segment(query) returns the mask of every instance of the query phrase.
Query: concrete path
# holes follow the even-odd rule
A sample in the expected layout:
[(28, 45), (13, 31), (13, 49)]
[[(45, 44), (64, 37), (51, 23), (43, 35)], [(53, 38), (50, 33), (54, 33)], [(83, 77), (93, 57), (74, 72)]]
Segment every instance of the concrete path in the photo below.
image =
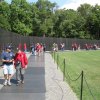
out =
[(63, 81), (63, 75), (61, 71), (59, 70), (61, 69), (57, 69), (57, 65), (58, 64), (54, 63), (54, 61), (49, 53), (46, 53), (45, 56), (45, 77), (46, 91), (46, 100), (78, 100), (75, 94), (71, 89), (68, 84)]
[[(25, 83), (23, 85), (21, 84), (18, 86), (16, 86), (16, 83), (15, 76), (13, 77), (12, 82), (12, 86), (6, 86), (0, 85), (1, 88), (0, 93), (0, 100), (32, 100), (78, 100), (76, 96), (71, 89), (67, 83), (63, 82), (63, 78), (62, 74), (60, 70), (57, 70), (57, 66), (54, 62), (50, 54), (49, 53), (45, 53), (45, 55), (41, 55), (40, 57), (36, 56), (32, 56), (32, 54), (29, 58), (29, 60), (28, 69), (26, 70), (25, 77)], [(0, 83), (1, 85), (3, 81), (3, 80), (1, 78)]]

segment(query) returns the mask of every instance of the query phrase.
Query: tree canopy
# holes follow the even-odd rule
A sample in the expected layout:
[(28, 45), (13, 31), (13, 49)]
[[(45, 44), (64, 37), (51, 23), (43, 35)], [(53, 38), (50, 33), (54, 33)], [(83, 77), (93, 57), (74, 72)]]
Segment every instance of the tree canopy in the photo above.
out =
[(8, 2), (2, 1), (0, 3), (0, 27), (6, 30), (7, 30), (18, 33), (19, 34), (27, 36), (44, 36), (44, 35), (48, 37), (55, 37), (74, 38), (78, 38), (95, 39), (100, 39), (100, 6), (98, 5), (92, 6), (89, 4), (83, 4), (78, 7), (77, 10), (69, 9), (58, 9), (58, 7), (56, 3), (52, 3), (48, 0), (39, 0), (35, 3), (30, 3), (25, 0), (12, 0), (11, 4), (6, 3)]

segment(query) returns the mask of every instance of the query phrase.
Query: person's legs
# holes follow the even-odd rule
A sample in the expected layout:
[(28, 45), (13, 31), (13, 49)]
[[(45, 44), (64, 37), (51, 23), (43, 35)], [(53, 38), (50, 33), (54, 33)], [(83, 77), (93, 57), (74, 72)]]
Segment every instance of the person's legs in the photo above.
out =
[(14, 68), (13, 64), (11, 65), (9, 65), (8, 68), (8, 85), (11, 85), (11, 81), (10, 81), (12, 76), (14, 73)]
[(38, 56), (40, 56), (40, 48), (38, 51)]
[(20, 65), (16, 66), (16, 76), (17, 84), (18, 86), (21, 81), (21, 73), (20, 68), (21, 70), (21, 64), (18, 64)]
[(3, 84), (5, 87), (7, 84), (7, 76), (9, 75), (5, 74), (4, 75), (5, 80)]
[(32, 48), (32, 53), (34, 56), (34, 48)]
[(24, 83), (24, 79), (25, 69), (21, 68), (20, 70), (21, 74), (21, 82)]
[(8, 84), (10, 87), (11, 83), (10, 81), (12, 76), (10, 73), (8, 76)]
[(20, 81), (20, 67), (18, 65), (16, 68), (16, 80), (19, 81)]
[(5, 80), (3, 84), (6, 85), (7, 85), (8, 74), (8, 70), (6, 65), (4, 65), (3, 68), (4, 78)]

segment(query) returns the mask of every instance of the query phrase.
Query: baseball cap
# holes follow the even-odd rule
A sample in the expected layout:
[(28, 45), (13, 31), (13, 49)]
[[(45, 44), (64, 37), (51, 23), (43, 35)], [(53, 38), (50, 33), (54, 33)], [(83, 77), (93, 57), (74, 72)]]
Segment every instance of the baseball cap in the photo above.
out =
[(11, 46), (7, 46), (6, 49), (11, 49)]

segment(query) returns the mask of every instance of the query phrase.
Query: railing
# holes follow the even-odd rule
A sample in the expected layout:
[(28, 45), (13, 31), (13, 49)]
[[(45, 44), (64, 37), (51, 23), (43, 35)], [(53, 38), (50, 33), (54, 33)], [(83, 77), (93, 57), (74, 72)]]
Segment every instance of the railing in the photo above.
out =
[[(59, 61), (60, 56), (59, 55), (59, 54), (55, 52), (51, 52), (52, 56), (54, 59), (54, 63), (57, 63), (57, 69), (63, 66), (62, 70), (63, 68), (62, 73), (63, 71), (63, 81), (65, 81), (65, 79), (69, 79), (69, 81), (75, 81), (73, 82), (80, 80), (81, 85), (80, 86), (80, 100), (83, 100), (83, 92), (84, 86), (83, 88), (84, 84), (84, 81), (86, 85), (88, 90), (89, 90), (89, 94), (91, 95), (92, 99), (92, 100), (96, 100), (91, 90), (92, 90), (89, 86), (89, 85), (85, 77), (84, 72), (85, 71), (81, 71), (81, 73), (76, 77), (78, 78), (72, 79), (68, 72), (68, 70), (66, 64), (66, 60), (64, 57), (63, 61)], [(60, 62), (62, 63), (59, 63)]]

